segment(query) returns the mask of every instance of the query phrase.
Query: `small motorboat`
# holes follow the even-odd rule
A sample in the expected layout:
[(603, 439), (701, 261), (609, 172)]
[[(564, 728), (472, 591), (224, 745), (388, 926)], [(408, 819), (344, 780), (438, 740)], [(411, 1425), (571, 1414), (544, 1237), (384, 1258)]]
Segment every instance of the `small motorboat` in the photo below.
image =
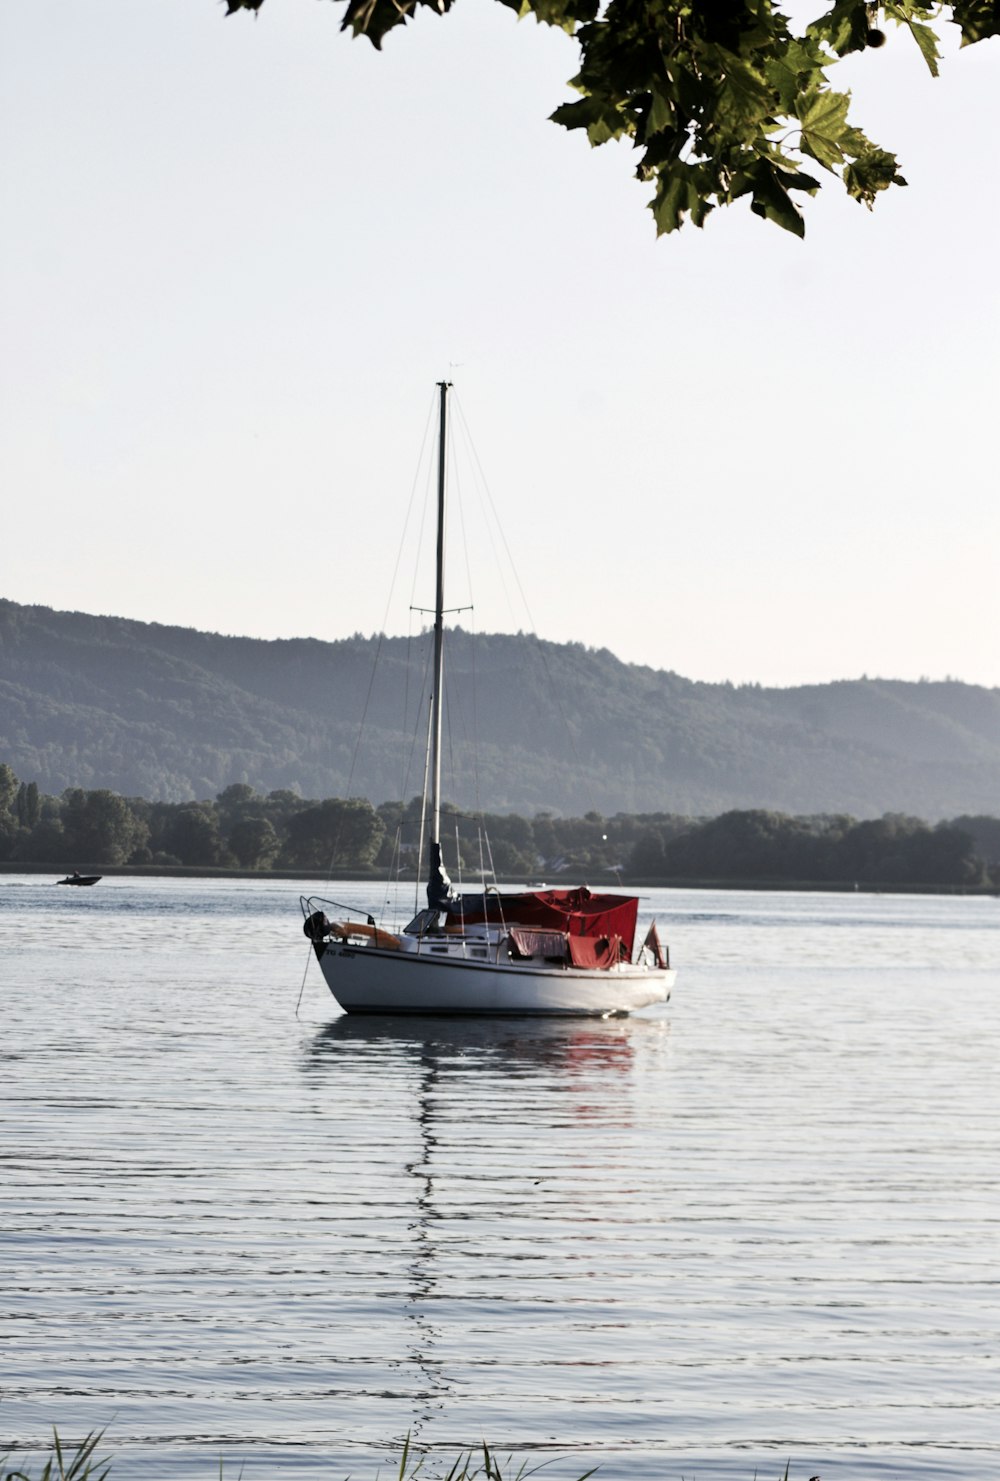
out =
[(56, 883), (61, 885), (82, 886), (91, 886), (99, 882), (102, 876), (89, 876), (81, 875), (78, 871)]

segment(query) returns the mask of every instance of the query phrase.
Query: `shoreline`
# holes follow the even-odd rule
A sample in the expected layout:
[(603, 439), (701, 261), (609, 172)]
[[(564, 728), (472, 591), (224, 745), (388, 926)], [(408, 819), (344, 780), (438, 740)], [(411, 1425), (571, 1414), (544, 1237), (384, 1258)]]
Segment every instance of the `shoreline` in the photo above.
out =
[[(1000, 899), (1000, 890), (994, 885), (975, 886), (855, 881), (817, 881), (786, 879), (713, 879), (678, 877), (595, 877), (586, 883), (596, 890), (631, 891), (654, 888), (659, 889), (811, 893), (921, 895), (992, 897)], [(0, 875), (37, 875), (66, 877), (73, 869), (106, 877), (253, 880), (268, 880), (277, 882), (308, 881), (320, 884), (350, 881), (385, 886), (385, 876), (373, 870), (246, 870), (204, 866), (127, 865), (75, 864), (68, 870), (57, 865), (23, 861), (0, 861)], [(520, 889), (575, 887), (580, 881), (555, 879), (542, 886), (526, 879), (506, 879), (503, 886)], [(478, 890), (479, 884), (470, 882), (470, 891)], [(412, 885), (412, 877), (400, 882)]]

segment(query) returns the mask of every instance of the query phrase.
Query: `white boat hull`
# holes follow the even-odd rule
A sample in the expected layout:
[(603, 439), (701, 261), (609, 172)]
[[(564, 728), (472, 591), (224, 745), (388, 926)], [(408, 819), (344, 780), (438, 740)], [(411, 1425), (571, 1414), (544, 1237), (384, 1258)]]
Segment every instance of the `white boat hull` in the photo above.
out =
[(668, 1000), (676, 973), (670, 969), (623, 963), (606, 970), (528, 964), (512, 965), (435, 957), (427, 953), (402, 952), (335, 942), (326, 942), (319, 960), (325, 981), (337, 1003), (347, 1013), (522, 1015), (619, 1016)]

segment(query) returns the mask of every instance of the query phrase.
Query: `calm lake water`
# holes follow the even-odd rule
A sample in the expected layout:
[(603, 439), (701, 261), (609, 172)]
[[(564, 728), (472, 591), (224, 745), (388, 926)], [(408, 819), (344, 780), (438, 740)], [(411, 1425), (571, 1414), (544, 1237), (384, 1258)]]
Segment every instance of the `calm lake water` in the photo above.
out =
[[(42, 1446), (55, 1423), (65, 1437), (107, 1426), (113, 1478), (204, 1478), (297, 1479), (391, 1476), (405, 1436), (432, 1452), (428, 1475), (481, 1438), (564, 1479), (598, 1465), (599, 1481), (764, 1478), (897, 1478), (997, 1480), (1000, 1462), (1000, 899), (650, 891), (680, 976), (672, 1004), (650, 1016), (610, 1022), (465, 1022), (343, 1019), (307, 957), (294, 883), (106, 879), (93, 890), (56, 889), (47, 879), (0, 876), (2, 1225), (0, 1451)], [(372, 889), (338, 884), (324, 893), (368, 903)]]

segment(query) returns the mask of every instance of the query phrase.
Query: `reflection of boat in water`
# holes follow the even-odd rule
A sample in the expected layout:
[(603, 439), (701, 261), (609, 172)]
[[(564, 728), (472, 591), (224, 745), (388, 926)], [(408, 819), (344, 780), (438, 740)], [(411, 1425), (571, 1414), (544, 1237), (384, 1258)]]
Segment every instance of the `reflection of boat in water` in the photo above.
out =
[(668, 1000), (675, 976), (653, 923), (641, 944), (637, 943), (638, 897), (615, 894), (594, 894), (583, 885), (575, 889), (540, 889), (504, 894), (493, 887), (473, 896), (456, 894), (443, 864), (441, 841), (441, 784), (443, 685), (445, 480), (448, 383), (441, 382), (440, 399), (433, 688), (428, 743), (431, 803), (427, 905), (399, 934), (381, 929), (370, 914), (363, 920), (329, 919), (324, 907), (339, 908), (322, 898), (302, 897), (305, 928), (330, 991), (347, 1013), (606, 1016), (623, 1014)]
[(668, 1018), (579, 1020), (533, 1015), (492, 1018), (403, 1015), (346, 1015), (325, 1026), (312, 1040), (310, 1056), (315, 1063), (335, 1058), (346, 1045), (380, 1054), (386, 1051), (423, 1062), (430, 1055), (437, 1062), (476, 1064), (496, 1070), (506, 1077), (517, 1078), (542, 1070), (574, 1071), (589, 1066), (602, 1070), (625, 1072), (633, 1067), (636, 1034), (662, 1036), (670, 1027)]
[(60, 885), (81, 886), (92, 886), (101, 880), (103, 876), (84, 876), (75, 871), (73, 874), (56, 882)]
[[(601, 1370), (582, 1360), (596, 1355), (569, 1351), (581, 1312), (570, 1303), (588, 1297), (589, 1256), (605, 1238), (602, 1218), (613, 1219), (613, 1239), (646, 1213), (626, 1208), (633, 1180), (628, 1151), (640, 1126), (636, 1104), (649, 1088), (640, 1066), (654, 1064), (671, 1031), (669, 1014), (626, 1019), (498, 1018), (343, 1015), (306, 1036), (299, 1067), (315, 1122), (311, 1131), (330, 1180), (314, 1194), (341, 1232), (329, 1262), (349, 1266), (360, 1289), (380, 1299), (368, 1304), (394, 1362), (378, 1401), (399, 1446), (409, 1434), (412, 1454), (428, 1452), (430, 1476), (444, 1476), (458, 1436), (482, 1434), (484, 1412), (507, 1431), (530, 1381), (542, 1395), (567, 1372)], [(556, 1439), (526, 1441), (530, 1420), (517, 1448), (538, 1451), (528, 1469), (550, 1457)]]

